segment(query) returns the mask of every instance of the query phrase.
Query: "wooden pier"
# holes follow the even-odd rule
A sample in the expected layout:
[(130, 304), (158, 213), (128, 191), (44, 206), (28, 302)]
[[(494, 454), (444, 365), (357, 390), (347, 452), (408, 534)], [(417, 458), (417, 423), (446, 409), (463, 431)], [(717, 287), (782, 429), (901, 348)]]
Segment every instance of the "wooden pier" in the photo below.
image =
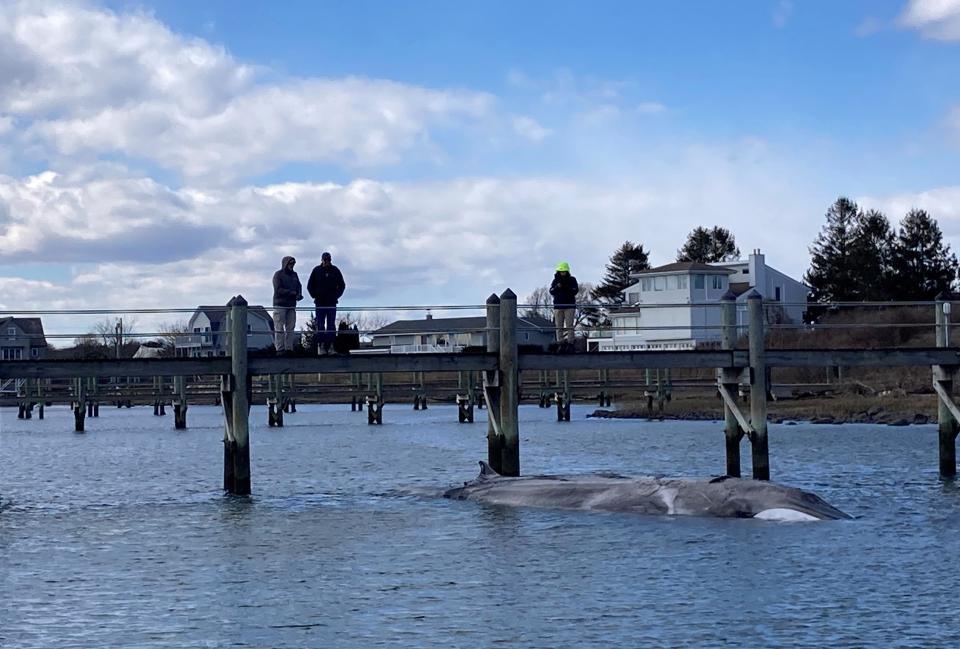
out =
[[(949, 346), (949, 302), (937, 301), (937, 347), (870, 349), (766, 349), (762, 297), (754, 290), (748, 297), (748, 349), (735, 349), (736, 340), (744, 333), (735, 325), (735, 298), (729, 293), (723, 300), (722, 348), (709, 350), (595, 352), (564, 355), (519, 351), (517, 341), (517, 297), (509, 288), (501, 296), (491, 295), (486, 304), (487, 346), (484, 352), (455, 354), (365, 354), (313, 357), (265, 357), (247, 352), (247, 303), (240, 295), (228, 302), (229, 357), (83, 360), (34, 360), (0, 361), (0, 380), (23, 379), (28, 387), (27, 402), (40, 404), (39, 417), (43, 416), (39, 379), (74, 379), (76, 395), (73, 405), (77, 431), (82, 433), (85, 416), (95, 416), (85, 395), (87, 377), (173, 377), (173, 405), (177, 429), (186, 427), (187, 395), (185, 376), (220, 376), (218, 394), (225, 416), (223, 489), (232, 494), (245, 495), (251, 492), (249, 414), (254, 376), (268, 377), (267, 401), (272, 422), (282, 424), (285, 385), (293, 376), (303, 374), (368, 374), (375, 390), (364, 402), (370, 424), (382, 423), (383, 391), (381, 375), (390, 372), (429, 373), (445, 372), (482, 377), (482, 399), (474, 393), (472, 379), (464, 388), (470, 398), (456, 400), (461, 422), (473, 422), (473, 407), (485, 404), (488, 410), (488, 462), (503, 475), (520, 476), (521, 465), (518, 411), (521, 373), (582, 370), (705, 368), (716, 370), (716, 388), (724, 403), (724, 430), (727, 475), (741, 476), (740, 449), (744, 436), (750, 441), (753, 478), (770, 479), (767, 422), (768, 368), (782, 367), (926, 366), (932, 368), (933, 386), (939, 398), (939, 468), (942, 478), (956, 477), (956, 443), (960, 411), (953, 399), (954, 380), (960, 365), (960, 349)], [(558, 419), (569, 418), (570, 388), (565, 384), (557, 394)], [(739, 385), (749, 384), (749, 410), (744, 413), (737, 398)], [(414, 394), (414, 408), (427, 407), (423, 392)]]

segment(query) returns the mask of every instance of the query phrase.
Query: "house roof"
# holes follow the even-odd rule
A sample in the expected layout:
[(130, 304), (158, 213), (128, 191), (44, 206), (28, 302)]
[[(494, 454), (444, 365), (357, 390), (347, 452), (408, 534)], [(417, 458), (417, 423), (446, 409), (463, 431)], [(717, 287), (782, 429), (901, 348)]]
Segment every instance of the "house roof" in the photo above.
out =
[[(220, 324), (225, 318), (228, 307), (224, 306), (198, 306), (195, 311), (194, 316), (198, 313), (203, 313), (211, 323), (211, 329), (215, 323)], [(259, 305), (250, 305), (248, 308), (248, 314), (255, 314), (267, 320), (271, 329), (273, 329), (273, 321), (271, 316), (263, 306)]]
[(688, 272), (699, 272), (719, 274), (730, 274), (732, 269), (696, 262), (675, 262), (649, 269), (632, 273), (631, 277), (660, 274), (665, 273)]
[[(373, 332), (373, 336), (384, 335), (471, 332), (483, 332), (486, 328), (486, 316), (477, 316), (475, 317), (435, 318), (412, 320), (399, 320), (389, 324)], [(540, 316), (533, 316), (529, 317), (518, 317), (520, 328), (530, 328), (553, 331), (554, 323)]]
[(745, 293), (751, 289), (751, 286), (749, 282), (730, 282), (729, 289), (735, 296), (739, 296)]
[(14, 317), (0, 318), (0, 329), (4, 328), (9, 324), (15, 325), (28, 336), (30, 337), (32, 346), (46, 347), (47, 343), (44, 332), (41, 318), (37, 317), (20, 318)]

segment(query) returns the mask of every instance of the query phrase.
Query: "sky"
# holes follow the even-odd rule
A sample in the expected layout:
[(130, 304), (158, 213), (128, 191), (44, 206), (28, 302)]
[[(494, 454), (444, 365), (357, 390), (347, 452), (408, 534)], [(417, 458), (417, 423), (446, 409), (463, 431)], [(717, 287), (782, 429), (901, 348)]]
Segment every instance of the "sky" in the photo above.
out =
[(732, 230), (743, 254), (760, 248), (768, 264), (800, 279), (829, 205), (841, 194), (884, 211), (895, 225), (914, 206), (931, 211), (955, 252), (960, 246), (960, 0), (792, 0), (600, 2), (288, 1), (281, 3), (0, 0), (0, 310), (95, 308), (182, 308), (225, 303), (235, 294), (269, 306), (272, 276), (284, 255), (295, 255), (303, 282), (324, 251), (330, 251), (348, 283), (342, 306), (478, 304), (509, 287), (522, 298), (550, 281), (556, 263), (567, 260), (581, 282), (598, 282), (609, 257), (625, 240), (644, 245), (654, 266), (672, 261), (692, 228), (719, 225)]

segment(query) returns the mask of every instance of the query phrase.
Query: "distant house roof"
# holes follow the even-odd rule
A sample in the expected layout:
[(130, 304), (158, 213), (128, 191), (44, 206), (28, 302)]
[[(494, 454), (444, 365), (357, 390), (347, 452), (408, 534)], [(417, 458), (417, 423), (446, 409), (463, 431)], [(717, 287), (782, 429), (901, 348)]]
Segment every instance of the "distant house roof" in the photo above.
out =
[(146, 341), (139, 346), (132, 358), (157, 358), (163, 356), (163, 348), (161, 343), (154, 341)]
[[(215, 324), (218, 325), (226, 318), (227, 306), (198, 306), (194, 314), (199, 313), (203, 313), (211, 323), (211, 329), (213, 329)], [(254, 313), (268, 321), (271, 331), (273, 328), (273, 321), (271, 316), (263, 306), (257, 305), (252, 305), (248, 307), (248, 314)]]
[(736, 296), (740, 296), (750, 290), (751, 286), (750, 286), (749, 282), (731, 282), (729, 286), (729, 290)]
[(15, 317), (0, 318), (0, 333), (2, 333), (2, 329), (11, 324), (15, 325), (31, 339), (31, 346), (46, 347), (47, 343), (41, 319), (36, 317), (19, 318)]
[[(415, 320), (399, 320), (389, 324), (373, 332), (373, 336), (382, 335), (413, 334), (469, 332), (483, 331), (486, 327), (486, 317), (481, 315), (476, 317), (430, 318)], [(520, 316), (517, 323), (520, 328), (548, 330), (552, 331), (555, 326), (552, 322), (541, 316), (524, 317)]]
[(685, 272), (699, 272), (721, 274), (732, 274), (731, 269), (697, 262), (674, 262), (669, 264), (664, 265), (646, 270), (636, 272), (631, 274), (632, 277), (684, 271)]

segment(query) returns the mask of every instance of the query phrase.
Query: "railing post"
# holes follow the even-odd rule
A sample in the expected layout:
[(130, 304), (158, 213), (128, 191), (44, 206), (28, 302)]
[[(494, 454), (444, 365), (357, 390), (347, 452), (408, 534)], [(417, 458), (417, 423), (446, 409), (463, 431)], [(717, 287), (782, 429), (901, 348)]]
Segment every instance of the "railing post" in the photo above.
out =
[[(740, 445), (744, 432), (740, 427), (732, 410), (724, 399), (723, 412), (726, 449), (726, 475), (733, 477), (741, 477), (741, 468)], [(729, 289), (721, 299), (721, 349), (730, 351), (734, 350), (737, 338), (736, 317), (736, 297)], [(718, 377), (722, 387), (726, 389), (727, 394), (736, 395), (739, 382), (739, 371), (735, 368), (729, 367), (718, 369)]]
[(230, 398), (224, 400), (223, 407), (230, 410), (227, 422), (224, 463), (225, 490), (234, 495), (249, 495), (251, 490), (249, 431), (249, 411), (250, 407), (247, 344), (247, 302), (243, 297), (238, 295), (228, 302), (231, 364), (231, 373), (229, 381)]
[(517, 296), (508, 288), (500, 295), (500, 347), (499, 351), (501, 383), (500, 408), (500, 422), (503, 439), (502, 462), (502, 475), (515, 477), (520, 475), (520, 459), (518, 415), (518, 378), (517, 317)]
[[(939, 469), (940, 477), (950, 479), (956, 478), (956, 439), (960, 426), (948, 407), (946, 399), (952, 398), (955, 367), (938, 365), (933, 367), (933, 380), (943, 388), (944, 395), (938, 394)], [(948, 295), (942, 293), (937, 296), (935, 304), (936, 342), (937, 347), (949, 347), (950, 304)]]
[(770, 480), (768, 441), (767, 436), (767, 394), (768, 390), (765, 357), (765, 332), (762, 296), (754, 288), (747, 297), (749, 320), (750, 401), (751, 425), (754, 430), (751, 436), (753, 478), (760, 480)]
[(499, 351), (500, 347), (500, 309), (501, 299), (495, 294), (491, 294), (486, 301), (486, 352), (497, 355), (498, 363), (498, 369), (484, 372), (483, 379), (484, 396), (488, 412), (488, 465), (498, 473), (502, 473), (502, 452), (503, 446), (501, 434), (499, 427), (500, 409)]
[(174, 405), (174, 427), (178, 430), (182, 430), (187, 428), (187, 411), (188, 407), (186, 395), (186, 380), (184, 376), (176, 376), (174, 379), (174, 385), (177, 396)]

